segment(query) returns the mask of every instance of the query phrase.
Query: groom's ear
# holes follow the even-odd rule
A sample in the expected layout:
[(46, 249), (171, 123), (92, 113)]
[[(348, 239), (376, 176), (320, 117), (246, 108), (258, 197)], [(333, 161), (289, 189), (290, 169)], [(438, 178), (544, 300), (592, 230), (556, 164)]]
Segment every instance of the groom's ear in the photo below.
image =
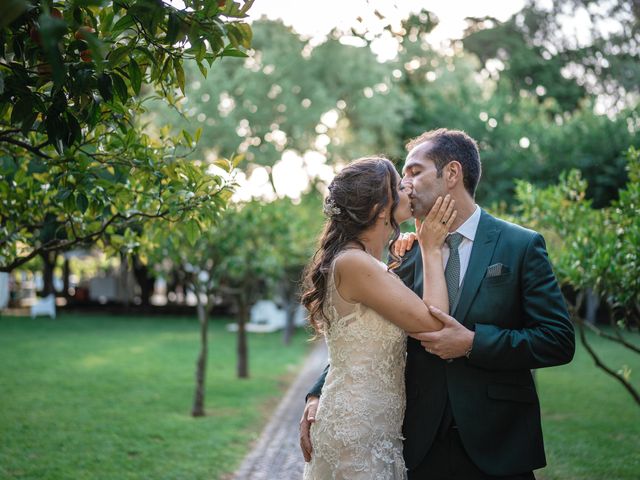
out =
[(444, 178), (450, 190), (458, 184), (463, 184), (463, 174), (462, 165), (457, 161), (453, 160), (446, 165), (444, 170)]

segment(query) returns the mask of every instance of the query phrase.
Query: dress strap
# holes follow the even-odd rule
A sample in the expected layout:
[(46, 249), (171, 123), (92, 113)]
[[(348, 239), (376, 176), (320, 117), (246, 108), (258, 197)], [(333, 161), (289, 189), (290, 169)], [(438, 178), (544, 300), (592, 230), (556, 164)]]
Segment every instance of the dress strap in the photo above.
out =
[(343, 250), (336, 255), (336, 256), (333, 260), (329, 271), (327, 288), (328, 300), (330, 306), (334, 308), (336, 313), (339, 318), (349, 315), (355, 312), (358, 304), (349, 302), (341, 296), (336, 284), (335, 271), (336, 260), (347, 250)]

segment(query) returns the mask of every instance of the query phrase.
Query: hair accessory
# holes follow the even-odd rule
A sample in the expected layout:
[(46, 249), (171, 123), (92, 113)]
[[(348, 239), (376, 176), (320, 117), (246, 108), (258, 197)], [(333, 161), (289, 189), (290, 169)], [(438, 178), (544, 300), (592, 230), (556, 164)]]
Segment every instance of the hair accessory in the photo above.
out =
[(335, 202), (331, 197), (327, 197), (325, 200), (324, 206), (323, 207), (323, 211), (325, 215), (330, 217), (339, 215), (341, 213), (341, 209), (337, 206)]

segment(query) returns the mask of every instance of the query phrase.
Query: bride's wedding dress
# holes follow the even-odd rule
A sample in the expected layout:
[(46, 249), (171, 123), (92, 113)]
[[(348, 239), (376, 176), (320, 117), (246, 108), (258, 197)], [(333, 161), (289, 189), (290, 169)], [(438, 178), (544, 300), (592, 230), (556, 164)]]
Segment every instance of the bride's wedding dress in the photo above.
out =
[[(342, 299), (334, 285), (332, 268), (326, 305), (330, 326), (325, 334), (329, 352), (329, 370), (323, 387), (315, 422), (311, 427), (312, 460), (305, 465), (304, 480), (406, 480), (406, 471), (402, 453), (402, 439), (401, 430), (405, 406), (405, 393), (404, 376), (406, 349), (406, 336), (404, 331), (372, 310), (361, 304), (351, 304)], [(380, 261), (381, 268), (388, 268)]]

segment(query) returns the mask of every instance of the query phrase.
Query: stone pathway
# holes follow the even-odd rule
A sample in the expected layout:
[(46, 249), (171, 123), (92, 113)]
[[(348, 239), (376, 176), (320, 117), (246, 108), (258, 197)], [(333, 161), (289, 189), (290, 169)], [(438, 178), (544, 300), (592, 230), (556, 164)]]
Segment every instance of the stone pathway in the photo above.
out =
[(300, 373), (285, 395), (251, 451), (245, 458), (233, 480), (298, 480), (302, 478), (304, 460), (299, 447), (299, 423), (304, 407), (304, 397), (326, 365), (327, 359), (327, 352), (325, 343), (320, 340), (308, 357)]

